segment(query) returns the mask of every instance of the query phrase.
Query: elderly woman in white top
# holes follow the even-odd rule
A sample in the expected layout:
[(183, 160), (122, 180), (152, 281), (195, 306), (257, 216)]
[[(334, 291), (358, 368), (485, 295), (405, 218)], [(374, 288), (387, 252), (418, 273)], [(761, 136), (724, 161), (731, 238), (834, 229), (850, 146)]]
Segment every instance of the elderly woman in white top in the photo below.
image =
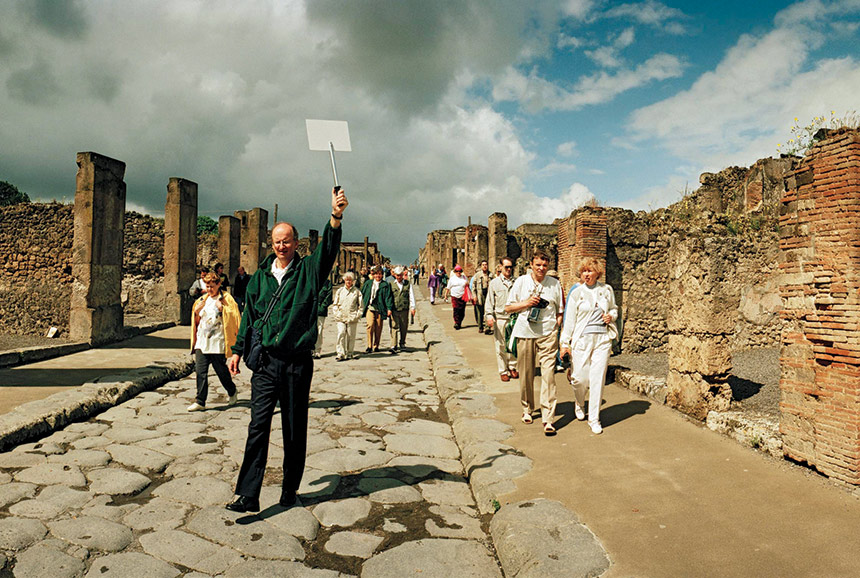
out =
[(591, 257), (582, 261), (579, 268), (581, 284), (571, 291), (566, 306), (560, 344), (562, 357), (571, 354), (570, 380), (575, 393), (575, 412), (577, 419), (582, 420), (586, 418), (583, 408), (586, 387), (590, 389), (588, 412), (588, 422), (594, 435), (602, 433), (599, 416), (602, 393), (612, 341), (617, 336), (616, 321), (618, 312), (612, 287), (597, 280), (605, 272), (600, 262)]
[(355, 358), (354, 349), (358, 321), (362, 318), (362, 298), (361, 293), (355, 285), (355, 275), (351, 272), (346, 272), (343, 276), (344, 286), (340, 287), (333, 297), (333, 317), (337, 324), (338, 332), (336, 346), (336, 361), (342, 361)]
[(464, 316), (466, 306), (465, 293), (468, 286), (469, 280), (465, 275), (461, 266), (457, 264), (453, 270), (451, 277), (449, 278), (447, 288), (451, 297), (453, 313), (454, 327), (457, 331), (461, 328)]

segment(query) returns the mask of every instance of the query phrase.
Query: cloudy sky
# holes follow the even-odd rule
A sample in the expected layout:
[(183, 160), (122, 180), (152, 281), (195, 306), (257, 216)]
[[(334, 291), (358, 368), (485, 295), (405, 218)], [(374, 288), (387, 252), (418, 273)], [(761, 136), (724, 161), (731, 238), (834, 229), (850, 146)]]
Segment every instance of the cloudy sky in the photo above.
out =
[(699, 174), (771, 155), (789, 138), (792, 122), (857, 110), (860, 91), (860, 0), (808, 0), (796, 3), (762, 0), (609, 2), (597, 0), (305, 0), (87, 0), (5, 0), (0, 3), (0, 176), (38, 200), (73, 200), (76, 151), (92, 150), (127, 162), (128, 208), (162, 215), (168, 177), (179, 176), (199, 182), (199, 213), (213, 217), (256, 206), (278, 209), (301, 229), (321, 228), (328, 213), (331, 173), (327, 154), (308, 151), (305, 118), (348, 120), (353, 151), (337, 156), (339, 178), (352, 200), (344, 226), (347, 241), (370, 236), (395, 261), (412, 261), (430, 230), (464, 225), (468, 216), (483, 224), (492, 211), (507, 212), (510, 226), (559, 218), (593, 196), (602, 204), (639, 209), (658, 208), (677, 200), (686, 187), (696, 188)]

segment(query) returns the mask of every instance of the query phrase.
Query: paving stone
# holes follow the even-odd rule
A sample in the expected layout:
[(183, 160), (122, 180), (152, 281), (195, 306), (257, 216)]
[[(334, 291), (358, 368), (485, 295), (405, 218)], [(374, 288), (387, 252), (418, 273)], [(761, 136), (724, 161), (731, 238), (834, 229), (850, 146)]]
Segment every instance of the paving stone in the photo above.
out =
[(194, 456), (218, 449), (220, 445), (218, 441), (214, 437), (204, 434), (183, 434), (185, 435), (168, 436), (144, 440), (137, 445), (175, 457), (181, 457)]
[(378, 411), (375, 411), (361, 415), (361, 420), (367, 425), (373, 427), (380, 427), (396, 423), (397, 421), (396, 417), (388, 413)]
[(15, 578), (75, 578), (81, 575), (85, 569), (85, 563), (80, 559), (67, 554), (54, 547), (40, 543), (33, 546), (17, 555), (14, 571)]
[(459, 446), (451, 439), (433, 435), (394, 434), (384, 436), (387, 451), (401, 454), (426, 456), (447, 459), (457, 459), (460, 455)]
[(340, 437), (337, 441), (337, 443), (346, 448), (357, 450), (384, 450), (385, 446), (383, 439), (379, 436), (368, 434), (361, 434), (357, 435), (349, 435)]
[(134, 427), (123, 425), (115, 425), (104, 432), (103, 436), (119, 443), (132, 443), (150, 439), (162, 437), (161, 433), (156, 431), (139, 427)]
[(350, 556), (365, 559), (369, 558), (385, 538), (361, 532), (345, 531), (332, 534), (324, 547), (326, 551), (342, 556)]
[(387, 533), (401, 533), (407, 531), (408, 529), (407, 527), (391, 519), (386, 518), (383, 527), (383, 531)]
[(76, 490), (62, 486), (49, 486), (44, 488), (37, 498), (18, 502), (9, 508), (10, 513), (17, 516), (33, 518), (44, 520), (53, 518), (70, 509), (79, 509), (91, 499), (93, 495), (91, 492)]
[(450, 398), (446, 401), (445, 405), (449, 415), (456, 419), (462, 416), (492, 416), (498, 413), (493, 396), (488, 394), (474, 393), (461, 393)]
[(482, 418), (463, 418), (457, 420), (454, 424), (453, 428), (459, 444), (464, 446), (486, 441), (491, 441), (502, 442), (510, 438), (514, 433), (513, 428), (497, 420)]
[(82, 438), (72, 443), (71, 447), (75, 449), (87, 449), (102, 448), (113, 443), (113, 440), (104, 436), (91, 436)]
[(0, 472), (0, 485), (5, 484), (7, 484), (11, 482), (12, 478), (10, 474), (4, 472)]
[(388, 462), (388, 466), (395, 467), (416, 478), (423, 478), (437, 471), (453, 474), (462, 474), (464, 471), (463, 465), (459, 460), (434, 458), (415, 456), (400, 456)]
[[(471, 578), (501, 578), (502, 574), (496, 562), (486, 548), (479, 543), (461, 540), (443, 539), (426, 539), (405, 543), (375, 555), (363, 564), (361, 578), (399, 578), (416, 575), (437, 577), (458, 576), (467, 576)], [(558, 576), (570, 575), (562, 573)]]
[(306, 466), (322, 470), (344, 473), (359, 471), (385, 464), (395, 456), (391, 453), (379, 450), (352, 450), (344, 448), (336, 448), (313, 454), (306, 459)]
[(154, 498), (147, 503), (126, 514), (121, 521), (135, 531), (154, 531), (169, 530), (177, 528), (183, 523), (187, 514), (191, 510), (191, 506), (162, 498)]
[(524, 501), (504, 506), (494, 515), (489, 527), (506, 576), (516, 576), (525, 573), (536, 576), (599, 576), (609, 568), (609, 559), (593, 533), (579, 521), (578, 517), (558, 502), (544, 499)]
[(86, 479), (81, 471), (77, 466), (65, 464), (51, 464), (45, 463), (40, 465), (34, 466), (17, 472), (14, 476), (15, 480), (21, 482), (35, 483), (41, 485), (60, 485), (76, 487), (81, 487), (86, 486)]
[(122, 506), (118, 506), (110, 505), (112, 501), (112, 497), (108, 495), (97, 495), (82, 509), (81, 514), (87, 516), (99, 517), (114, 522), (121, 522), (125, 515), (130, 511), (139, 508), (134, 504), (126, 504)]
[(307, 456), (322, 451), (338, 447), (338, 442), (325, 432), (317, 431), (312, 432), (308, 431), (307, 450)]
[(158, 432), (177, 435), (201, 433), (207, 429), (207, 424), (202, 423), (174, 421), (170, 421), (159, 425), (155, 428)]
[(3, 482), (0, 486), (0, 508), (13, 504), (23, 499), (34, 497), (37, 486), (31, 483)]
[(169, 564), (147, 555), (135, 552), (113, 554), (92, 560), (90, 570), (84, 578), (127, 578), (135, 576), (150, 578), (174, 578), (182, 574), (179, 570)]
[(90, 481), (90, 490), (96, 493), (114, 495), (134, 495), (140, 492), (148, 486), (152, 482), (149, 478), (139, 473), (130, 471), (118, 467), (116, 468), (105, 468), (94, 470), (87, 472), (87, 477)]
[[(381, 400), (399, 398), (399, 386), (389, 385), (350, 384), (339, 388), (341, 393), (346, 396), (350, 396), (363, 400), (368, 400), (379, 399)], [(378, 373), (374, 379), (379, 380)]]
[(188, 533), (176, 530), (164, 530), (142, 535), (139, 540), (144, 552), (161, 560), (213, 575), (222, 573), (242, 561), (241, 555), (233, 549), (216, 545), (208, 541)]
[[(64, 449), (56, 442), (43, 439), (42, 441), (26, 444), (22, 444), (16, 449), (23, 452), (42, 454), (46, 456), (56, 454), (63, 453)], [(81, 437), (78, 433), (77, 438)]]
[[(290, 578), (347, 578), (344, 574), (331, 570), (315, 568), (309, 568), (300, 562), (257, 560), (248, 560), (231, 568), (224, 573), (224, 578), (258, 578), (267, 577)], [(184, 578), (194, 578), (187, 574)]]
[(320, 524), (326, 527), (337, 526), (348, 527), (367, 517), (371, 509), (371, 503), (367, 499), (361, 498), (348, 498), (338, 501), (324, 502), (316, 506), (313, 510), (313, 515), (319, 520)]
[(39, 520), (13, 517), (0, 518), (0, 551), (5, 550), (20, 550), (41, 539), (47, 534), (47, 529)]
[(424, 499), (435, 504), (458, 505), (473, 505), (475, 502), (471, 489), (467, 481), (464, 479), (460, 481), (446, 480), (430, 480), (418, 483), (418, 486)]
[(137, 414), (134, 407), (124, 405), (119, 405), (109, 409), (99, 414), (98, 418), (100, 421), (109, 422), (118, 421), (122, 422), (124, 420), (133, 419)]
[[(320, 523), (310, 511), (302, 507), (293, 507), (285, 509), (277, 505), (272, 506), (280, 511), (267, 517), (265, 521), (278, 529), (291, 535), (309, 541), (315, 539), (318, 533), (320, 527)], [(271, 503), (277, 504), (276, 500)], [(278, 493), (281, 491), (277, 488)]]
[(260, 520), (249, 523), (237, 523), (237, 518), (247, 518), (247, 515), (231, 512), (220, 506), (201, 509), (187, 525), (187, 529), (204, 538), (230, 547), (246, 555), (271, 560), (302, 560), (305, 556), (304, 549), (296, 538)]
[(480, 540), (486, 536), (478, 519), (465, 513), (458, 509), (450, 506), (431, 506), (430, 512), (442, 518), (441, 524), (434, 519), (428, 519), (425, 523), (425, 528), (432, 537), (439, 537)]
[(411, 419), (406, 422), (393, 424), (383, 429), (395, 434), (409, 434), (452, 437), (453, 433), (451, 426), (446, 423), (419, 419)]
[(54, 455), (50, 455), (47, 459), (48, 463), (69, 464), (76, 465), (80, 467), (98, 467), (107, 465), (111, 460), (111, 456), (107, 452), (99, 450), (83, 449), (74, 449), (65, 453)]
[(304, 499), (319, 498), (332, 495), (336, 491), (341, 480), (341, 476), (333, 472), (315, 469), (306, 468), (297, 494)]
[(65, 427), (65, 431), (80, 433), (86, 436), (98, 436), (111, 427), (103, 423), (89, 422), (74, 422)]
[(154, 489), (152, 495), (176, 502), (188, 503), (200, 508), (219, 504), (223, 506), (233, 497), (233, 489), (231, 485), (221, 480), (207, 477), (196, 477), (194, 478), (178, 478), (161, 485)]
[(369, 499), (374, 502), (389, 504), (393, 504), (415, 502), (421, 500), (421, 493), (413, 487), (399, 480), (392, 478), (374, 478), (362, 477), (358, 484), (358, 490), (368, 495)]
[(88, 549), (106, 552), (117, 552), (128, 546), (133, 539), (132, 531), (123, 525), (96, 517), (82, 516), (77, 518), (55, 521), (48, 524), (53, 535), (68, 542), (82, 546)]
[(10, 452), (0, 453), (0, 468), (25, 468), (45, 464), (47, 460), (45, 455), (36, 453), (29, 453), (21, 451), (12, 451)]
[(147, 473), (161, 473), (174, 458), (156, 451), (136, 446), (117, 444), (112, 444), (104, 448), (109, 453), (113, 460), (119, 464), (137, 469)]
[(33, 499), (28, 500), (23, 500), (9, 507), (9, 512), (15, 516), (45, 520), (53, 519), (63, 512), (64, 510), (60, 505), (45, 501)]

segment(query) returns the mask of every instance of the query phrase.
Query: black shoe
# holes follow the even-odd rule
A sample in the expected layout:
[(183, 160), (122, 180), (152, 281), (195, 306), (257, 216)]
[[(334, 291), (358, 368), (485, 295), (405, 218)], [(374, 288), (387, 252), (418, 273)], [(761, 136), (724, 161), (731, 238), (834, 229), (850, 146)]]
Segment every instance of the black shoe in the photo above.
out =
[(290, 490), (283, 489), (279, 501), (279, 505), (286, 508), (293, 506), (296, 503), (297, 499), (296, 493)]
[(459, 324), (455, 324), (454, 327), (455, 330), (457, 330), (461, 329), (461, 326)]
[(371, 353), (372, 350), (371, 347), (367, 347), (365, 351), (365, 353)]
[(245, 512), (257, 512), (260, 510), (259, 499), (245, 496), (236, 496), (233, 500), (224, 507), (231, 511), (244, 513)]

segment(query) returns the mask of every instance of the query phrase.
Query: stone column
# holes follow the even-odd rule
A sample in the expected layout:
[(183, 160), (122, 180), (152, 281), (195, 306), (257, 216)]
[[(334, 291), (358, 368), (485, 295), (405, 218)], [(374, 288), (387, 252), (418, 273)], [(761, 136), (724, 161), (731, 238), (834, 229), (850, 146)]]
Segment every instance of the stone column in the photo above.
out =
[(240, 265), (241, 245), (241, 223), (238, 218), (231, 216), (221, 216), (219, 220), (218, 233), (219, 231), (218, 244), (218, 260), (224, 264), (225, 271), (231, 281), (237, 275), (237, 270)]
[(497, 212), (489, 216), (488, 221), (488, 259), (489, 263), (492, 271), (501, 258), (507, 256), (507, 218), (505, 213)]
[(318, 245), (319, 241), (319, 230), (309, 229), (309, 253), (313, 253)]
[(369, 257), (369, 239), (366, 235), (364, 238), (363, 257), (363, 262), (362, 267), (366, 267), (370, 264), (368, 263)]
[(100, 344), (122, 337), (123, 317), (121, 294), (126, 187), (124, 180), (125, 163), (93, 152), (78, 152), (76, 161), (78, 166), (74, 210), (74, 232), (72, 258), (72, 275), (74, 279), (71, 296), (69, 323), (71, 340)]
[(167, 319), (182, 325), (189, 325), (191, 320), (192, 297), (187, 292), (197, 276), (196, 267), (197, 241), (197, 212), (198, 184), (185, 179), (173, 177), (169, 179), (167, 198), (165, 209), (164, 248), (164, 273), (165, 307)]
[(840, 134), (833, 132), (816, 144), (800, 166), (787, 176), (780, 214), (780, 287), (784, 308), (782, 315), (786, 322), (782, 337), (780, 425), (785, 456), (806, 463), (823, 474), (854, 485), (860, 484), (860, 322), (860, 134), (854, 131)]
[(256, 271), (261, 260), (267, 256), (268, 224), (268, 212), (261, 208), (255, 208), (249, 211), (237, 211), (233, 214), (240, 220), (240, 240), (241, 246), (240, 263), (249, 275)]
[(669, 335), (668, 348), (669, 371), (667, 378), (667, 404), (703, 421), (710, 410), (724, 411), (729, 408), (732, 396), (728, 382), (731, 366), (730, 338), (733, 332), (738, 298), (728, 296), (726, 279), (733, 257), (718, 240), (695, 236), (679, 238), (672, 244), (668, 258), (669, 280), (666, 295), (668, 302), (667, 322)]

